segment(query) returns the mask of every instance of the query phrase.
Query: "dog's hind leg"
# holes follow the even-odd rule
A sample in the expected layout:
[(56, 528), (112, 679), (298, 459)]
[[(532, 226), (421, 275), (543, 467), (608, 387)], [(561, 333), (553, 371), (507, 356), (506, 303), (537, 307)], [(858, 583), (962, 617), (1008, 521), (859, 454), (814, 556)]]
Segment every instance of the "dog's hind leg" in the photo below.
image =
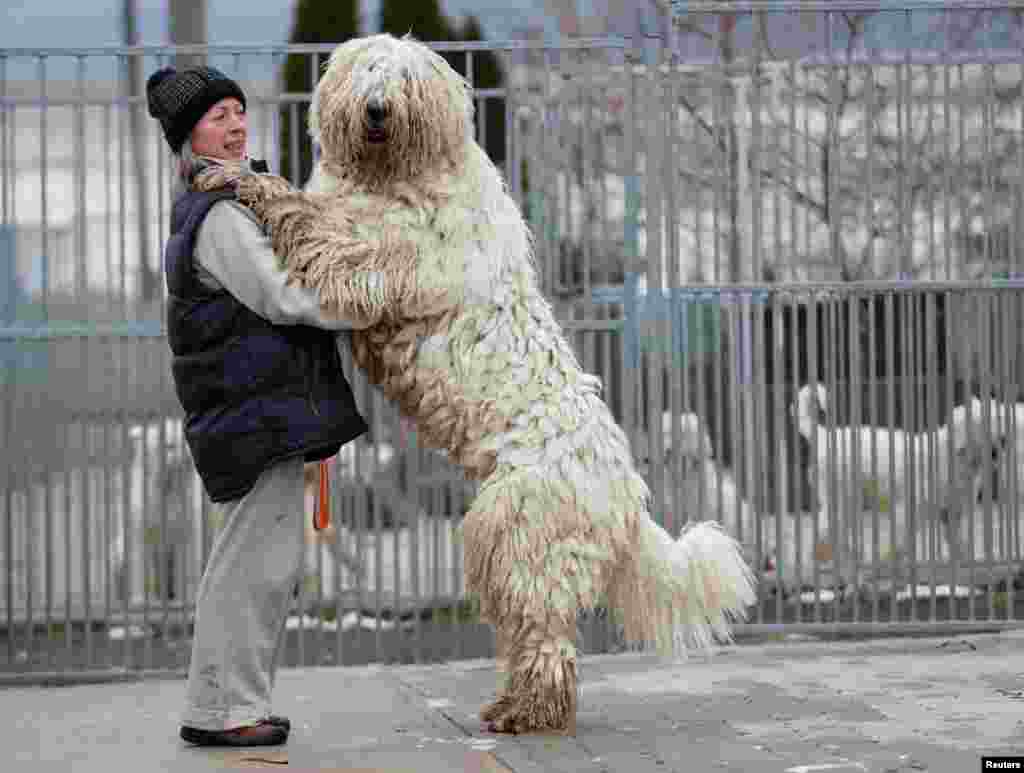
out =
[(567, 624), (562, 615), (537, 618), (528, 617), (518, 621), (516, 625), (505, 624), (498, 636), (505, 639), (507, 648), (507, 674), (505, 688), (500, 697), (481, 711), (481, 717), (496, 732), (515, 733), (550, 730), (574, 733), (577, 707), (577, 678), (575, 638), (575, 623)]
[(569, 489), (558, 480), (546, 480), (529, 473), (513, 473), (485, 483), (462, 524), (467, 588), (480, 597), (482, 618), (495, 625), (507, 672), (504, 687), (497, 700), (480, 714), (498, 732), (571, 731), (575, 721), (577, 678), (576, 623), (579, 609), (593, 608), (606, 583), (615, 553), (610, 544), (612, 529), (594, 527), (594, 517), (583, 511)]

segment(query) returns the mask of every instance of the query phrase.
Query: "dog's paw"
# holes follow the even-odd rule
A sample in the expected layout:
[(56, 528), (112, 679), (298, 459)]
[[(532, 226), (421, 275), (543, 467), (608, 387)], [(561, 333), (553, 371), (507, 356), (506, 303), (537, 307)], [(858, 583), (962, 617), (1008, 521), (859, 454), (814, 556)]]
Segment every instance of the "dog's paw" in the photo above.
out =
[(494, 723), (510, 710), (512, 704), (507, 696), (502, 696), (482, 709), (479, 714), (480, 718), (487, 726), (490, 731), (495, 732), (495, 728)]
[(236, 190), (240, 199), (247, 200), (265, 200), (283, 197), (297, 192), (297, 189), (281, 176), (270, 174), (245, 174), (238, 178)]
[(193, 180), (192, 185), (195, 190), (201, 192), (206, 192), (228, 188), (236, 188), (244, 173), (240, 165), (210, 165), (196, 174)]
[(574, 733), (577, 707), (577, 682), (575, 660), (558, 658), (546, 663), (545, 667), (533, 670), (528, 674), (521, 673), (513, 675), (503, 695), (482, 710), (480, 716), (490, 732), (517, 734), (531, 732)]
[(533, 732), (573, 733), (575, 724), (575, 698), (564, 695), (556, 695), (551, 692), (545, 694), (535, 693), (520, 696), (516, 698), (502, 697), (481, 711), (481, 718), (489, 732), (508, 734), (519, 734)]

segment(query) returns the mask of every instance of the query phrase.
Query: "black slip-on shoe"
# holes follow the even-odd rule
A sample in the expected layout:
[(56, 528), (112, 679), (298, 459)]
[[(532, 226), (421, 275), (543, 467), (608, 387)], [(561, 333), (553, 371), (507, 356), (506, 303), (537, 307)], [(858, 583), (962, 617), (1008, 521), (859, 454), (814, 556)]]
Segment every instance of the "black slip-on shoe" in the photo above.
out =
[(289, 719), (285, 717), (275, 715), (271, 715), (266, 718), (266, 722), (274, 726), (283, 727), (286, 731), (290, 731), (291, 724)]
[(289, 729), (281, 725), (272, 723), (268, 720), (262, 720), (256, 725), (220, 731), (209, 731), (185, 726), (181, 728), (180, 735), (183, 740), (192, 744), (200, 746), (225, 746), (236, 747), (269, 746), (285, 744), (289, 734)]

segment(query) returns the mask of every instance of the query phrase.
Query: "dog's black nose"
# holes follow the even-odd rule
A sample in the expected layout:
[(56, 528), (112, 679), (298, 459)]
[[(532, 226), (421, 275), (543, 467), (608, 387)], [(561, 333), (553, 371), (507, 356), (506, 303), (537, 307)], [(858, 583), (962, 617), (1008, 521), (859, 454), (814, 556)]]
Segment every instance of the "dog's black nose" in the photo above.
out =
[(370, 122), (372, 124), (378, 125), (384, 122), (387, 112), (384, 106), (379, 103), (374, 102), (367, 105), (367, 115)]

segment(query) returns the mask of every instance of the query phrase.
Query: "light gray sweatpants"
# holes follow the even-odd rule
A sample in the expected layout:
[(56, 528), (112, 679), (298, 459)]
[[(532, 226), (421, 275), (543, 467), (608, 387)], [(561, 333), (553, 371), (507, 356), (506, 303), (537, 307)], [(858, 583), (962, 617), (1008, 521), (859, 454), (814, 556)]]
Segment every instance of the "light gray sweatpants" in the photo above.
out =
[(281, 462), (264, 471), (251, 491), (240, 499), (220, 504), (225, 519), (214, 541), (197, 594), (195, 628), (182, 724), (199, 729), (216, 731), (254, 724), (270, 715), (275, 672), (292, 592), (300, 578), (303, 560), (305, 504), (302, 456)]

